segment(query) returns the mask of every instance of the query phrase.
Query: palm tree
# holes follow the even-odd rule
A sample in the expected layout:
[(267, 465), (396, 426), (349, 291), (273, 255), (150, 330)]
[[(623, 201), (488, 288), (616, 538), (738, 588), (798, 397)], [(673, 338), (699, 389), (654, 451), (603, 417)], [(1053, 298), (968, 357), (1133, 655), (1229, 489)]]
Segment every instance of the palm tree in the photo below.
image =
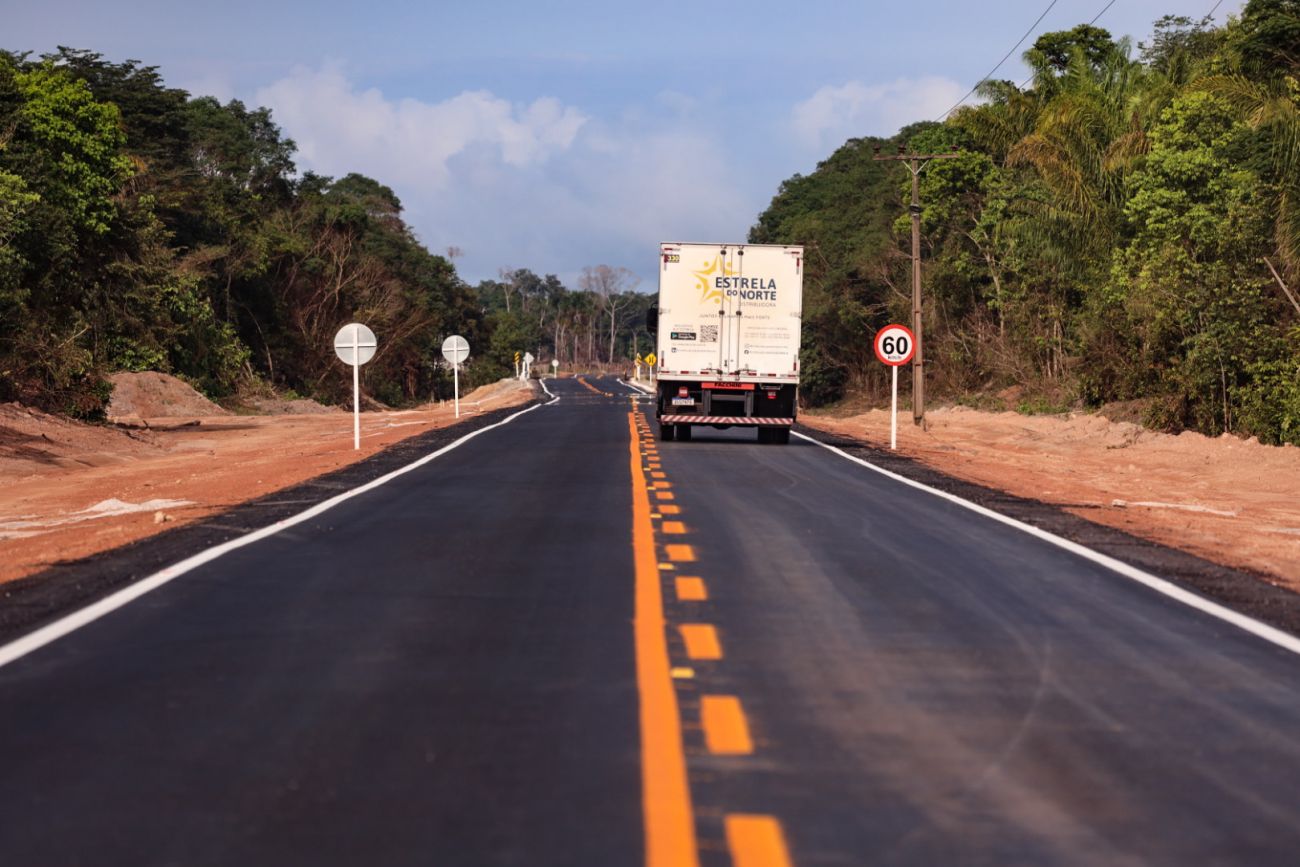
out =
[(1007, 165), (1031, 167), (1051, 192), (1054, 215), (1075, 223), (1081, 231), (1090, 232), (1117, 224), (1115, 211), (1123, 204), (1123, 179), (1136, 159), (1147, 151), (1146, 131), (1168, 94), (1158, 85), (1158, 78), (1139, 62), (1131, 59), (1129, 40), (1121, 40), (1101, 59), (1090, 58), (1081, 48), (1074, 51), (1064, 71), (1060, 71), (1036, 50), (1027, 51), (1026, 60), (1035, 68), (1034, 89), (1045, 97), (1032, 129), (1008, 150)]
[(1256, 81), (1238, 73), (1209, 76), (1197, 81), (1194, 86), (1218, 96), (1234, 109), (1251, 128), (1268, 136), (1279, 193), (1274, 239), (1278, 256), (1293, 274), (1300, 270), (1300, 83), (1294, 75), (1283, 75), (1272, 80)]

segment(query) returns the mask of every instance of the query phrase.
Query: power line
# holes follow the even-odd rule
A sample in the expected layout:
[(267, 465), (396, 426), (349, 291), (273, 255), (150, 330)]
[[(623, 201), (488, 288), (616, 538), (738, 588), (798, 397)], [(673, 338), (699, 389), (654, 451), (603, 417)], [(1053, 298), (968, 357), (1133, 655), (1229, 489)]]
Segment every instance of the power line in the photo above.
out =
[(1058, 0), (1051, 0), (1048, 6), (1026, 32), (995, 66), (992, 70), (978, 81), (961, 99), (937, 119), (941, 122), (966, 101), (972, 95), (976, 92), (981, 84), (990, 79), (993, 75), (1033, 32), (1050, 11), (1057, 4)]
[(1218, 0), (1209, 12), (1205, 17), (1208, 18), (1212, 17), (1214, 13), (1219, 7), (1222, 4), (1223, 0)]
[[(1117, 0), (1110, 0), (1095, 17), (1088, 22), (1088, 26), (1095, 24), (1114, 4)], [(1034, 79), (1032, 74), (1022, 82), (1021, 82), (1018, 89), (1022, 89)], [(1215, 8), (1219, 5), (1217, 2)], [(1219, 0), (1220, 3), (1223, 1)]]

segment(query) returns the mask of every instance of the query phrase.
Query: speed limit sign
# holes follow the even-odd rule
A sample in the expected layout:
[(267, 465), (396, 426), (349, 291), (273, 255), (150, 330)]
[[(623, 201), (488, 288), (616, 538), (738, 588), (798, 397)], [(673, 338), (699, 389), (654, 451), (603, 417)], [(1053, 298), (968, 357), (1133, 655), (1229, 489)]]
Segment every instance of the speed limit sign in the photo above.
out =
[(897, 414), (898, 368), (912, 360), (916, 349), (916, 341), (912, 331), (905, 326), (897, 324), (891, 324), (879, 330), (873, 343), (876, 356), (883, 363), (892, 367), (891, 412), (891, 421), (890, 446), (892, 450), (897, 448)]
[(916, 342), (913, 333), (905, 326), (897, 324), (892, 324), (883, 328), (877, 333), (874, 343), (875, 354), (882, 363), (895, 367), (907, 364), (914, 357)]

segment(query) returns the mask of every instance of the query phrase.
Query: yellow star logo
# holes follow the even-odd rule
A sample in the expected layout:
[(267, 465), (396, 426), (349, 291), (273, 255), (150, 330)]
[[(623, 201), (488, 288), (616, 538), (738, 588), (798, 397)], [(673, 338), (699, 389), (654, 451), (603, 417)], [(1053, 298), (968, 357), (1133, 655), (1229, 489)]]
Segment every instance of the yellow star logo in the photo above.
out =
[(704, 261), (702, 270), (692, 272), (697, 280), (698, 287), (701, 291), (701, 303), (706, 303), (711, 300), (721, 305), (723, 298), (723, 291), (714, 287), (711, 277), (716, 274), (720, 276), (734, 276), (734, 270), (725, 265), (719, 255), (714, 258), (712, 262)]

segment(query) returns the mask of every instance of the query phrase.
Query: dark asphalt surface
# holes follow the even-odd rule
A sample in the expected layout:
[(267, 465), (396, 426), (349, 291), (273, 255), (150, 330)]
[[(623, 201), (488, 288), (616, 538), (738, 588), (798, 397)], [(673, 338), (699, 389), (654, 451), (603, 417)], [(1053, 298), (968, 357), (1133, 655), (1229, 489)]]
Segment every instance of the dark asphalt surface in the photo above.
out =
[[(606, 379), (593, 391), (569, 379), (551, 385), (563, 397), (313, 521), (220, 558), (0, 671), (0, 864), (418, 864), (637, 865), (643, 861), (626, 390)], [(663, 470), (672, 488), (696, 562), (678, 565), (708, 583), (707, 602), (677, 602), (668, 571), (663, 586), (673, 665), (691, 664), (696, 676), (676, 681), (703, 866), (730, 864), (721, 824), (726, 813), (758, 813), (779, 819), (796, 865), (933, 864), (1293, 864), (1300, 846), (1300, 658), (1023, 533), (877, 475), (806, 442), (758, 447), (751, 432), (700, 430), (692, 443), (660, 443)], [(753, 755), (710, 756), (698, 721), (700, 695), (738, 696), (756, 742)], [(714, 623), (724, 652), (718, 661), (687, 660), (674, 624)]]

